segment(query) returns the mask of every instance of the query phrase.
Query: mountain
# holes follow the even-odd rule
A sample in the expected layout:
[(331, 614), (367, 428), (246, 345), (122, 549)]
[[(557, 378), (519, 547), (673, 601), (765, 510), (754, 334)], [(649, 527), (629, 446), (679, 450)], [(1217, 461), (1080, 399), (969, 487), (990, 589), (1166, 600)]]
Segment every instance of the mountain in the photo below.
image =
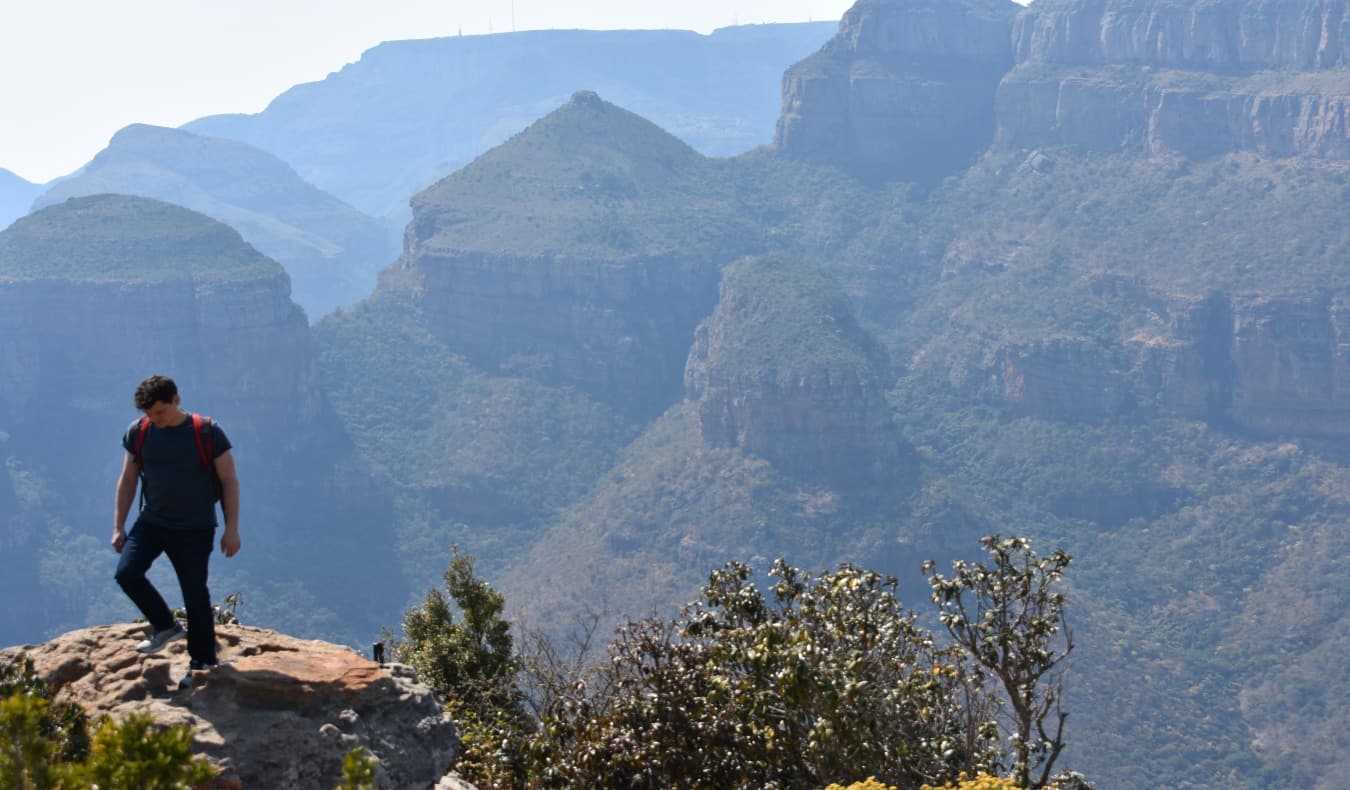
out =
[[(130, 398), (139, 379), (154, 372), (168, 373), (178, 382), (186, 408), (215, 417), (230, 436), (243, 482), (241, 530), (245, 548), (238, 562), (216, 560), (212, 581), (219, 598), (238, 591), (253, 611), (302, 633), (330, 632), (358, 642), (379, 627), (378, 610), (405, 597), (402, 589), (359, 589), (347, 580), (393, 567), (393, 549), (379, 537), (387, 522), (387, 505), (320, 392), (316, 354), (303, 311), (289, 299), (289, 281), (280, 266), (243, 241), (236, 231), (199, 213), (142, 197), (105, 195), (73, 199), (29, 214), (0, 234), (0, 334), (6, 339), (0, 361), (0, 427), (9, 495), (0, 496), (6, 563), (2, 592), (27, 604), (0, 610), (0, 642), (20, 641), (22, 634), (48, 634), (133, 611), (110, 577), (108, 497), (123, 457), (117, 438), (137, 415)], [(328, 563), (330, 573), (310, 578), (308, 563)]]
[(287, 164), (245, 143), (211, 138), (178, 130), (137, 124), (121, 129), (98, 155), (79, 171), (46, 190), (33, 202), (36, 209), (78, 196), (113, 192), (150, 197), (188, 207), (236, 228), (254, 246), (282, 264), (291, 276), (296, 300), (314, 318), (364, 297), (373, 286), (375, 272), (396, 255), (395, 236), (374, 220), (302, 180)]
[[(306, 618), (306, 629), (366, 633), (444, 571), (452, 544), (476, 556), (519, 622), (564, 638), (595, 615), (600, 642), (625, 618), (678, 612), (711, 568), (731, 559), (819, 568), (847, 560), (895, 576), (908, 603), (931, 594), (918, 569), (923, 560), (971, 559), (979, 535), (1026, 534), (1042, 554), (1062, 547), (1075, 558), (1066, 589), (1076, 642), (1066, 702), (1070, 746), (1063, 759), (1102, 786), (1333, 788), (1350, 767), (1336, 747), (1350, 708), (1340, 660), (1347, 642), (1350, 458), (1347, 442), (1347, 160), (1336, 143), (1344, 23), (1336, 3), (1039, 2), (1010, 16), (999, 3), (863, 0), (821, 52), (788, 69), (776, 145), (712, 159), (640, 115), (585, 90), (414, 197), (402, 253), (366, 299), (302, 329), (278, 269), (222, 225), (173, 207), (104, 196), (114, 221), (69, 202), (35, 213), (0, 236), (0, 297), (9, 292), (0, 431), (10, 491), (0, 484), (8, 595), (36, 594), (43, 623), (110, 619), (88, 601), (117, 598), (84, 581), (106, 556), (102, 534), (78, 531), (107, 513), (94, 485), (113, 470), (78, 468), (107, 445), (80, 445), (129, 417), (96, 398), (126, 390), (164, 348), (195, 377), (206, 352), (183, 339), (228, 317), (260, 332), (209, 369), (248, 385), (220, 416), (254, 447), (260, 540), (271, 563), (251, 577), (267, 619)], [(147, 338), (127, 315), (145, 289), (180, 286), (174, 329)], [(942, 82), (938, 63), (962, 65), (971, 82)], [(40, 421), (52, 402), (66, 422)], [(218, 309), (217, 293), (248, 299)]]
[[(713, 302), (719, 268), (748, 238), (725, 190), (717, 188), (713, 163), (650, 122), (586, 92), (579, 92), (560, 108), (413, 199), (414, 214), (401, 263), (417, 281), (417, 296), (429, 330), (479, 365), (502, 370), (523, 369), (548, 384), (567, 383), (625, 412), (649, 415), (665, 407), (679, 384), (690, 335)], [(685, 232), (694, 220), (703, 220), (699, 239), (691, 243)]]
[(34, 198), (41, 190), (41, 185), (30, 183), (7, 170), (0, 168), (0, 229), (8, 226), (11, 222), (27, 213)]
[(212, 136), (246, 141), (291, 163), (304, 178), (371, 215), (407, 221), (407, 199), (552, 110), (578, 89), (592, 90), (652, 120), (707, 156), (728, 156), (770, 141), (778, 109), (774, 96), (784, 68), (831, 37), (833, 22), (734, 26), (704, 36), (686, 31), (538, 31), (383, 43), (320, 82), (297, 86), (279, 96), (260, 114), (212, 116), (185, 125), (187, 129)]

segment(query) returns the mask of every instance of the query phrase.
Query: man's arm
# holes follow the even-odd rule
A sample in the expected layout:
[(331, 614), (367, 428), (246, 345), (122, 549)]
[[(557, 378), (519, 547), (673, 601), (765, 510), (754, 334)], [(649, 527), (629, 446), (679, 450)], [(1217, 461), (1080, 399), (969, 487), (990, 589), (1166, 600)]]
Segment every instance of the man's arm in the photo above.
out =
[(221, 549), (226, 557), (232, 557), (240, 550), (241, 542), (238, 531), (239, 497), (239, 483), (231, 451), (227, 450), (215, 458), (215, 468), (222, 487), (222, 507), (225, 518), (225, 530), (221, 540)]
[(134, 456), (129, 452), (124, 455), (124, 463), (117, 483), (115, 499), (114, 526), (111, 543), (115, 551), (120, 553), (126, 541), (125, 523), (136, 494), (140, 468)]

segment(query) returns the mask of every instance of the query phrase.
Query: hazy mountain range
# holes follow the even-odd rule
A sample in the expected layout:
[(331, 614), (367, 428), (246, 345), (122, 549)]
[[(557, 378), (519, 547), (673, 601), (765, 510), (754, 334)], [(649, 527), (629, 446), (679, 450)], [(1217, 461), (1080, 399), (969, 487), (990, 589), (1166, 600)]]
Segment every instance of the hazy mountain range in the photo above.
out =
[(705, 154), (726, 157), (769, 142), (779, 109), (777, 91), (784, 68), (817, 48), (834, 33), (834, 22), (732, 26), (705, 36), (686, 31), (539, 31), (384, 43), (320, 82), (299, 85), (280, 95), (261, 114), (210, 116), (185, 125), (189, 131), (248, 142), (291, 163), (304, 178), (371, 215), (406, 222), (408, 198), (504, 140), (562, 103), (574, 90), (591, 89), (653, 121)]
[[(429, 165), (399, 252), (364, 299), (307, 327), (279, 266), (223, 223), (155, 199), (99, 195), (48, 205), (0, 234), (0, 448), (10, 485), (0, 485), (1, 593), (33, 604), (0, 613), (0, 638), (23, 639), (127, 613), (111, 582), (104, 521), (132, 387), (151, 369), (177, 373), (188, 403), (232, 426), (246, 487), (245, 552), (218, 565), (217, 592), (245, 591), (244, 619), (359, 642), (387, 625), (445, 569), (451, 543), (474, 555), (520, 621), (559, 633), (592, 611), (606, 621), (679, 609), (714, 566), (731, 559), (820, 567), (847, 560), (896, 574), (903, 598), (926, 595), (917, 564), (973, 554), (979, 535), (1021, 533), (1074, 554), (1070, 608), (1080, 649), (1071, 672), (1069, 763), (1105, 786), (1337, 787), (1349, 690), (1339, 670), (1349, 640), (1350, 406), (1350, 185), (1346, 10), (1308, 0), (1161, 2), (860, 0), (820, 50), (785, 69), (771, 145), (718, 159), (591, 83), (568, 86), (545, 113), (448, 176)], [(377, 171), (362, 157), (325, 182), (260, 139), (250, 141), (349, 203)]]
[(8, 226), (13, 220), (28, 212), (33, 199), (41, 189), (40, 185), (30, 183), (10, 171), (0, 168), (0, 227)]

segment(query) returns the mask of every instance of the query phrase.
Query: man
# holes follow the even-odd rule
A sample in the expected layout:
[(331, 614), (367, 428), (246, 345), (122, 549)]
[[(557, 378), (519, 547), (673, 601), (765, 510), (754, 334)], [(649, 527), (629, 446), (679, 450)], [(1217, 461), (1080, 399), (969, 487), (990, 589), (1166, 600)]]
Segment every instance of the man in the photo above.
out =
[[(157, 653), (170, 642), (187, 635), (190, 664), (179, 688), (191, 686), (193, 673), (216, 665), (214, 618), (207, 582), (209, 557), (212, 551), (216, 526), (215, 501), (220, 498), (226, 526), (219, 545), (226, 557), (234, 557), (241, 545), (238, 531), (239, 487), (229, 441), (215, 421), (205, 422), (200, 432), (191, 414), (182, 409), (175, 381), (157, 374), (141, 381), (134, 395), (135, 406), (149, 419), (133, 421), (121, 440), (126, 453), (117, 485), (112, 546), (120, 555), (115, 579), (150, 623), (151, 635), (135, 647), (140, 653)], [(168, 554), (180, 585), (187, 616), (187, 631), (176, 621), (161, 595), (145, 575), (159, 554)], [(141, 482), (142, 507), (129, 534), (124, 526), (136, 493), (138, 477)], [(210, 437), (202, 436), (208, 424)]]

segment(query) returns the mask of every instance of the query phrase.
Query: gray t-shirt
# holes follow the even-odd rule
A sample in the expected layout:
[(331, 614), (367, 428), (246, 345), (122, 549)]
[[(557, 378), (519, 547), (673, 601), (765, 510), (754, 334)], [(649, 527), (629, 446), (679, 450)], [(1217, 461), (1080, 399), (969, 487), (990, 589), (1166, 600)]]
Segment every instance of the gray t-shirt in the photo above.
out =
[[(149, 425), (141, 449), (142, 471), (141, 482), (145, 503), (137, 519), (156, 526), (172, 529), (214, 529), (217, 525), (215, 506), (218, 496), (217, 482), (212, 470), (203, 466), (190, 416), (177, 426), (164, 429)], [(220, 426), (212, 419), (210, 452), (216, 457), (231, 449), (231, 444)], [(139, 420), (132, 422), (122, 437), (122, 447), (134, 456)]]

